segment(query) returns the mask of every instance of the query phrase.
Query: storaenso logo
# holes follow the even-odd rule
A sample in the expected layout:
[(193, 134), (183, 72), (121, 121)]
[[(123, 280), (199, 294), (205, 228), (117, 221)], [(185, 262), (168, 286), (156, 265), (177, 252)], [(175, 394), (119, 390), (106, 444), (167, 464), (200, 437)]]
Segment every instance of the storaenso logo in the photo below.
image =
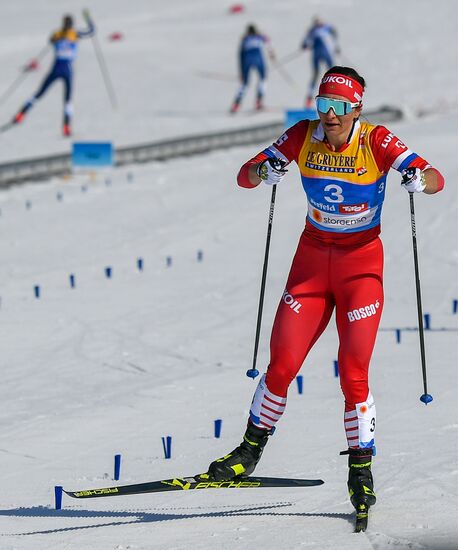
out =
[(366, 216), (362, 216), (362, 217), (354, 219), (345, 218), (339, 219), (327, 217), (324, 217), (323, 221), (325, 224), (334, 225), (350, 226), (359, 224), (364, 223), (368, 220)]
[(370, 317), (376, 314), (380, 306), (379, 299), (373, 304), (372, 304), (347, 312), (347, 315), (350, 322), (358, 321), (365, 318)]
[(299, 309), (301, 308), (301, 304), (296, 300), (294, 298), (291, 294), (289, 294), (287, 290), (285, 290), (282, 297), (283, 301), (296, 313), (299, 313)]

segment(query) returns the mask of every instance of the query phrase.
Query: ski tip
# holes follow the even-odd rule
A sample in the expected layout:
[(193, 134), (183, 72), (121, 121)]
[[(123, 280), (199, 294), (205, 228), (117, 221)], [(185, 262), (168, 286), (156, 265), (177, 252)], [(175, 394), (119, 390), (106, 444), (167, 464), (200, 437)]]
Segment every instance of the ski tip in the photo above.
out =
[(368, 524), (369, 508), (366, 504), (360, 504), (356, 513), (355, 529), (354, 532), (356, 533), (361, 532), (365, 532), (367, 528)]

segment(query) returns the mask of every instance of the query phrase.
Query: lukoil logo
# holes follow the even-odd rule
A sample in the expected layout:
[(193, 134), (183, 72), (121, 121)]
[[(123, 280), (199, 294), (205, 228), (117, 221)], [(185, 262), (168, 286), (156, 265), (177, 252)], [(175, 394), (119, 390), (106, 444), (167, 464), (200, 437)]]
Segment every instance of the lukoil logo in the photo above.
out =
[(285, 290), (282, 297), (283, 301), (296, 313), (299, 313), (299, 309), (301, 308), (301, 304), (296, 300), (294, 298), (291, 294), (289, 294), (287, 290)]
[(351, 79), (344, 78), (343, 76), (328, 75), (330, 76), (325, 76), (322, 80), (323, 84), (328, 82), (335, 83), (348, 86), (349, 88), (353, 88)]
[(358, 321), (365, 318), (370, 317), (376, 314), (380, 306), (379, 299), (373, 304), (372, 304), (347, 312), (347, 315), (350, 322)]

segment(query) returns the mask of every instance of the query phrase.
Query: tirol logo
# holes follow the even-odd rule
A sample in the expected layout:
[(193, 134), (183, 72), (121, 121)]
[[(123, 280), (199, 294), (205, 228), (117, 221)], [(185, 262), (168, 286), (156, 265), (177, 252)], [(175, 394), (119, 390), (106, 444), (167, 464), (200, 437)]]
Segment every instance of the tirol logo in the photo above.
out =
[(345, 214), (354, 214), (359, 213), (365, 211), (369, 209), (368, 203), (360, 203), (362, 204), (350, 205), (339, 205), (339, 212)]
[(330, 76), (326, 76), (322, 79), (322, 83), (334, 83), (348, 86), (349, 88), (353, 88), (351, 79), (344, 78), (343, 76), (328, 75)]
[(367, 173), (367, 168), (365, 166), (361, 166), (363, 167), (357, 168), (357, 175), (360, 176), (365, 175), (363, 174)]
[(379, 300), (376, 300), (376, 302), (360, 308), (354, 309), (348, 312), (347, 311), (347, 316), (350, 322), (358, 321), (362, 319), (365, 319), (376, 314), (380, 306)]
[(291, 294), (289, 294), (287, 290), (285, 290), (282, 297), (283, 301), (296, 313), (299, 313), (299, 309), (301, 308), (301, 304), (296, 300), (294, 298)]

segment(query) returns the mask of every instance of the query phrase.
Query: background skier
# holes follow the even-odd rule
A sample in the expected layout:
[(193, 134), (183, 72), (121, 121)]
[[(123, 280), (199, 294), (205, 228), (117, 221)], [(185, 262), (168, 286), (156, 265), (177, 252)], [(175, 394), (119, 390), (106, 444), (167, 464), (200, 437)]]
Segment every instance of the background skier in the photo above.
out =
[(63, 136), (71, 136), (71, 121), (73, 113), (73, 107), (71, 102), (73, 89), (73, 62), (75, 61), (77, 53), (77, 43), (79, 39), (92, 36), (96, 30), (87, 10), (83, 14), (87, 24), (87, 29), (83, 31), (76, 30), (73, 26), (73, 19), (71, 15), (65, 15), (62, 24), (62, 28), (51, 35), (50, 40), (55, 52), (55, 57), (54, 62), (48, 74), (45, 78), (38, 91), (29, 99), (15, 116), (13, 122), (17, 124), (22, 122), (26, 114), (32, 107), (36, 101), (41, 98), (55, 81), (61, 79), (64, 85)]
[(313, 19), (311, 28), (307, 33), (302, 43), (301, 49), (311, 49), (312, 74), (306, 99), (306, 107), (311, 108), (313, 104), (313, 100), (316, 84), (320, 75), (320, 68), (323, 63), (329, 70), (335, 63), (335, 58), (336, 54), (340, 53), (340, 48), (338, 44), (338, 38), (336, 29), (332, 26), (323, 22), (319, 17)]
[(263, 101), (265, 93), (265, 86), (267, 75), (267, 71), (264, 50), (267, 47), (268, 54), (271, 60), (275, 60), (275, 55), (269, 44), (269, 39), (264, 35), (259, 33), (255, 26), (251, 24), (247, 27), (246, 32), (241, 41), (239, 51), (239, 68), (241, 84), (230, 110), (231, 113), (237, 113), (247, 88), (251, 72), (257, 72), (259, 78), (257, 87), (256, 102), (256, 109), (261, 110), (264, 106)]

